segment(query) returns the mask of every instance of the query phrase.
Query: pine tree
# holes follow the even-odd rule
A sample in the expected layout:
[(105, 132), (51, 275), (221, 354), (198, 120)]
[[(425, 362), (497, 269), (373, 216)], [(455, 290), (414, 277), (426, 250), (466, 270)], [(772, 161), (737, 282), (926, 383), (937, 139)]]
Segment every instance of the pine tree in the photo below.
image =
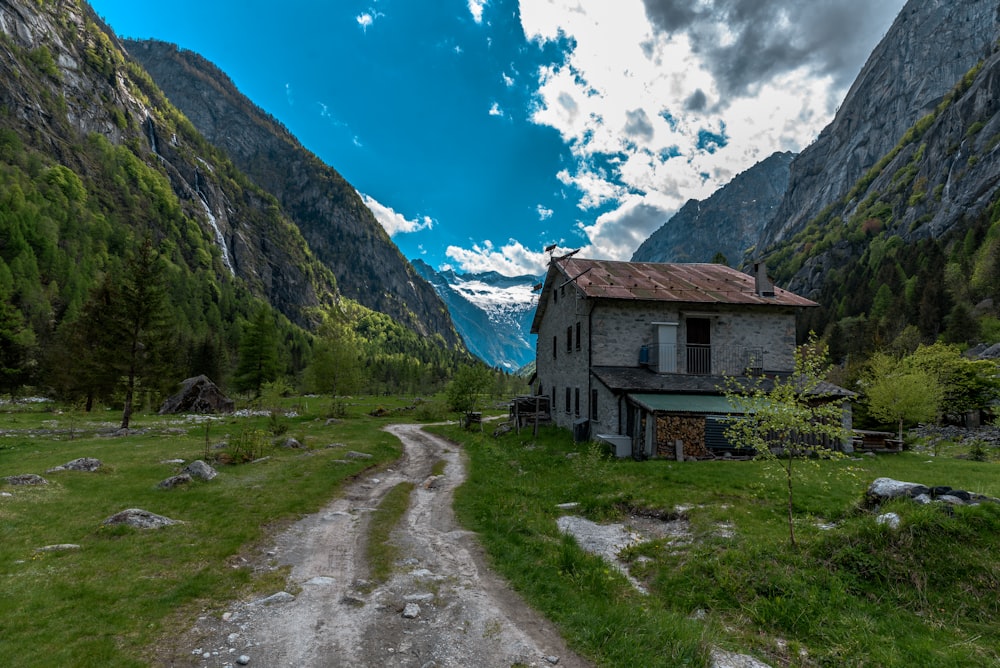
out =
[(260, 396), (262, 385), (276, 379), (279, 371), (277, 337), (277, 331), (272, 314), (267, 306), (261, 306), (256, 312), (252, 321), (241, 339), (239, 349), (239, 361), (233, 383), (235, 389), (239, 392), (253, 391), (256, 397)]
[(113, 309), (114, 319), (111, 324), (119, 334), (122, 356), (118, 365), (124, 378), (125, 396), (121, 429), (129, 428), (137, 382), (143, 378), (161, 377), (167, 375), (155, 373), (165, 371), (168, 357), (168, 336), (165, 288), (163, 284), (163, 263), (151, 241), (148, 237), (127, 259), (122, 278), (118, 308)]
[(8, 300), (5, 295), (0, 294), (0, 390), (14, 396), (16, 392), (28, 380), (33, 362), (31, 352), (34, 342), (33, 330), (25, 326), (23, 315)]

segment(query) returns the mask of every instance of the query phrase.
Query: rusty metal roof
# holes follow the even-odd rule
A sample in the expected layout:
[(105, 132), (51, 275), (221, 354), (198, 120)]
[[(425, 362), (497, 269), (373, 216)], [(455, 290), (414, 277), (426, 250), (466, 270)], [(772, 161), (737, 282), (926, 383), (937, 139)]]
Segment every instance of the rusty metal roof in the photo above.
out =
[(558, 287), (563, 281), (575, 285), (585, 296), (594, 298), (715, 304), (775, 305), (797, 307), (818, 306), (815, 302), (775, 286), (773, 290), (774, 296), (757, 295), (754, 277), (724, 265), (704, 263), (646, 263), (584, 259), (570, 256), (554, 261), (565, 277), (553, 287)]

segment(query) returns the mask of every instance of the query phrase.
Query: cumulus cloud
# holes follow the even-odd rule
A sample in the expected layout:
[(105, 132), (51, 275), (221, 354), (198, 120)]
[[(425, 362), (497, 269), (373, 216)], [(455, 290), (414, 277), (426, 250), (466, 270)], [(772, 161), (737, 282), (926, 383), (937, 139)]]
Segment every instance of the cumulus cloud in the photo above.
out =
[(810, 143), (830, 119), (853, 77), (905, 0), (812, 0), (615, 0), (519, 0), (522, 28), (527, 38), (549, 52), (558, 47), (562, 55), (539, 68), (531, 121), (557, 129), (575, 159), (560, 171), (557, 178), (579, 195), (578, 207), (601, 214), (594, 224), (581, 224), (578, 230), (590, 250), (604, 257), (627, 259), (642, 240), (690, 198), (704, 199), (735, 175), (776, 151), (798, 151)]
[(490, 116), (503, 117), (505, 112), (500, 108), (499, 103), (494, 101), (491, 106), (488, 112)]
[(540, 204), (537, 207), (538, 216), (540, 221), (544, 221), (550, 219), (554, 215), (554, 211)]
[(412, 233), (433, 228), (433, 219), (426, 217), (410, 220), (390, 207), (384, 205), (368, 195), (359, 193), (366, 206), (370, 209), (377, 220), (391, 237), (403, 233)]
[(543, 252), (535, 252), (527, 249), (518, 241), (511, 239), (503, 246), (497, 249), (490, 240), (475, 244), (468, 249), (450, 245), (446, 250), (446, 256), (452, 259), (463, 272), (476, 273), (494, 271), (507, 276), (528, 275), (539, 275), (547, 269), (548, 256)]
[(757, 85), (778, 75), (806, 67), (817, 76), (830, 76), (835, 87), (847, 87), (855, 77), (885, 28), (900, 9), (902, 2), (873, 2), (867, 0), (705, 0), (697, 4), (686, 0), (643, 0), (647, 15), (656, 30), (672, 35), (685, 33), (726, 95), (742, 95), (752, 91)]

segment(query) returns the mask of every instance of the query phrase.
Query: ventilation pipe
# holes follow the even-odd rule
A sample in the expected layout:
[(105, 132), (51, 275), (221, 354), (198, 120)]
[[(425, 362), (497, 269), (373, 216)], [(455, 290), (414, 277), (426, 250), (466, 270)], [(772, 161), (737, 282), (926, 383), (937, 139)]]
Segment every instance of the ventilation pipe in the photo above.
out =
[(771, 279), (768, 277), (766, 263), (762, 262), (758, 262), (754, 264), (755, 284), (755, 291), (758, 296), (765, 297), (775, 297), (774, 285)]

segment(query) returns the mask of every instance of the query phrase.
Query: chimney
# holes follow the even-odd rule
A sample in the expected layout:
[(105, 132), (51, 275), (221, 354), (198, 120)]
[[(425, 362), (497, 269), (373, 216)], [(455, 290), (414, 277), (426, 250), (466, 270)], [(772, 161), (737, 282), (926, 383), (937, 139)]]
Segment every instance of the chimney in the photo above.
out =
[(767, 275), (767, 270), (766, 263), (762, 262), (758, 262), (754, 264), (755, 283), (755, 291), (758, 296), (771, 298), (775, 297), (774, 286), (772, 281)]

